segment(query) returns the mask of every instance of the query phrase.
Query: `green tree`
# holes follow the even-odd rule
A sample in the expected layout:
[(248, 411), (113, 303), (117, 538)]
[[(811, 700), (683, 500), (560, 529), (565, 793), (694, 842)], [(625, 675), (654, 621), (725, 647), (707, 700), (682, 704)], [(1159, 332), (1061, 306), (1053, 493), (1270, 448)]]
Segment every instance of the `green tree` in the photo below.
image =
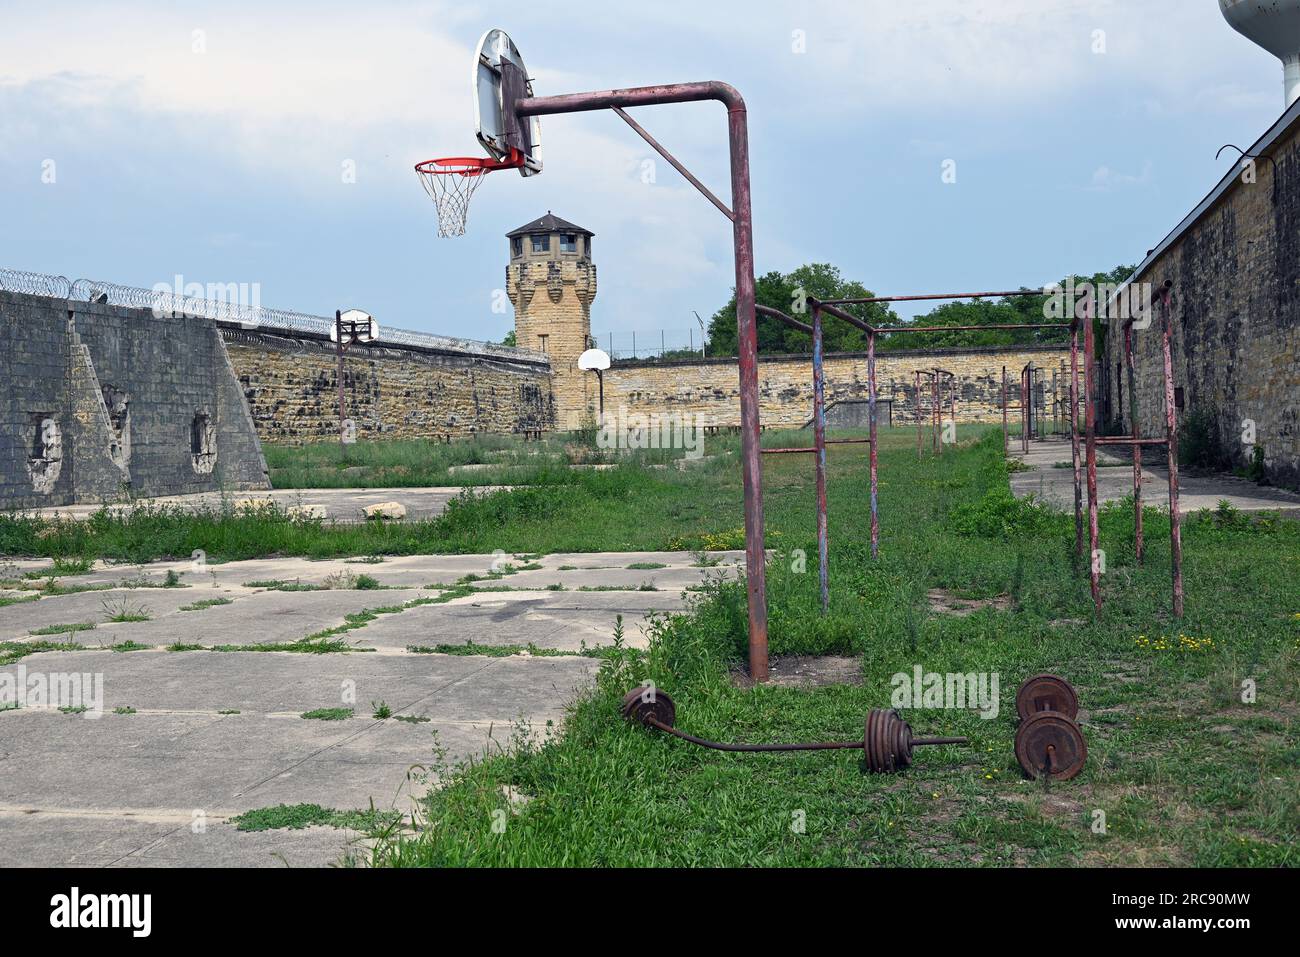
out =
[(517, 345), (516, 331), (512, 329), (506, 334), (501, 343), (504, 346), (516, 347)]
[[(801, 302), (809, 297), (825, 300), (844, 298), (866, 298), (874, 295), (859, 282), (845, 279), (837, 267), (823, 262), (803, 265), (787, 275), (775, 270), (756, 278), (756, 302), (781, 311), (803, 322), (810, 322), (810, 311), (799, 312)], [(789, 327), (777, 319), (760, 315), (757, 319), (758, 351), (763, 354), (798, 354), (811, 352), (811, 335)], [(708, 355), (713, 356), (736, 355), (738, 351), (735, 290), (727, 305), (715, 312), (708, 325)], [(827, 352), (863, 351), (867, 347), (866, 334), (848, 323), (828, 316), (824, 324), (824, 347)], [(889, 308), (881, 303), (845, 307), (846, 311), (873, 325), (893, 324), (898, 319)]]

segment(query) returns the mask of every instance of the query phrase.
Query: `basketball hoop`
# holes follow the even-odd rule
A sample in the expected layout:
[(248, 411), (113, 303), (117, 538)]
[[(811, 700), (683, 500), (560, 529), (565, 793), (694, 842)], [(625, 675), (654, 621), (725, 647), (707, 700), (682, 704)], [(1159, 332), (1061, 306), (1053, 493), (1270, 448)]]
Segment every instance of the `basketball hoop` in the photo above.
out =
[(472, 157), (450, 157), (423, 161), (414, 167), (426, 192), (434, 201), (438, 219), (438, 237), (464, 236), (470, 202), (475, 191), (485, 175), (496, 170), (523, 167), (524, 157), (521, 152), (512, 149), (508, 158), (503, 160)]

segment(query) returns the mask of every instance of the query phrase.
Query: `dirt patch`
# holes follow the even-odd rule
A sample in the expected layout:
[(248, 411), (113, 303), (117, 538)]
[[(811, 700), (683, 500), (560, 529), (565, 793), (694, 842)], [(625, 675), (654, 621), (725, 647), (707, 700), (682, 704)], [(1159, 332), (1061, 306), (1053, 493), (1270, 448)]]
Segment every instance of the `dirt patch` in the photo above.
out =
[[(859, 657), (786, 655), (773, 657), (770, 661), (770, 684), (786, 687), (809, 688), (837, 685), (862, 685), (862, 663)], [(743, 688), (753, 687), (754, 683), (745, 666), (732, 670), (732, 681), (735, 686)]]
[(929, 611), (936, 614), (946, 614), (961, 617), (966, 617), (984, 608), (993, 608), (1000, 611), (1011, 610), (1012, 600), (1009, 595), (1000, 595), (990, 598), (977, 599), (960, 597), (944, 589), (935, 588), (927, 591), (927, 600)]

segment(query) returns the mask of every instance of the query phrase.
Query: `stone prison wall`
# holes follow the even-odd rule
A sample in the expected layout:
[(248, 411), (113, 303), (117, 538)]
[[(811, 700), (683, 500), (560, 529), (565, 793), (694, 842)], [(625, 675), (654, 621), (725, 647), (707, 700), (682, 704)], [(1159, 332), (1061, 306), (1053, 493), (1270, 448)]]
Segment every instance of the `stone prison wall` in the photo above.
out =
[[(385, 346), (357, 343), (345, 351), (343, 379), (346, 417), (354, 423), (356, 439), (407, 438), (462, 438), (481, 433), (520, 434), (554, 429), (556, 417), (549, 364), (544, 356), (494, 346), (480, 352)], [(325, 336), (228, 327), (223, 330), (228, 351), (262, 441), (289, 444), (339, 438), (337, 358), (334, 345)]]
[(23, 509), (229, 489), (269, 488), (261, 447), (215, 321), (190, 316), (158, 318), (149, 310), (0, 291), (0, 382), (0, 508)]
[[(917, 409), (914, 372), (938, 367), (956, 374), (956, 418), (958, 422), (1001, 422), (1002, 369), (1006, 366), (1011, 428), (1017, 431), (1021, 368), (1031, 362), (1042, 371), (1042, 387), (1036, 400), (1043, 403), (1048, 417), (1058, 397), (1064, 402), (1068, 397), (1068, 345), (1027, 345), (1023, 346), (954, 348), (878, 353), (876, 360), (877, 401), (891, 400), (894, 425), (914, 424)], [(733, 427), (740, 425), (738, 369), (734, 358), (658, 362), (619, 362), (605, 373), (605, 411), (612, 416), (624, 407), (629, 414), (701, 414), (710, 426)], [(811, 423), (813, 398), (811, 356), (759, 356), (760, 419), (764, 427), (799, 428)], [(868, 400), (867, 358), (865, 352), (827, 355), (824, 370), (828, 424), (866, 424), (865, 412), (844, 413), (844, 405)], [(930, 416), (931, 387), (922, 377), (921, 416)], [(589, 401), (598, 401), (594, 376), (588, 376)], [(888, 425), (889, 409), (878, 409), (878, 423)], [(942, 398), (942, 415), (949, 415), (947, 385)]]
[[(1228, 465), (1249, 466), (1255, 444), (1262, 448), (1265, 475), (1276, 484), (1300, 487), (1300, 120), (1293, 119), (1253, 169), (1253, 183), (1231, 171), (1226, 191), (1142, 264), (1134, 280), (1157, 285), (1172, 280), (1171, 345), (1176, 402), (1184, 432), (1199, 419)], [(1146, 436), (1163, 436), (1165, 427), (1162, 335), (1158, 313), (1148, 328), (1133, 331), (1139, 427)], [(1123, 363), (1123, 337), (1119, 322), (1113, 320), (1107, 332), (1102, 362), (1103, 410), (1108, 431), (1128, 433), (1128, 385)]]

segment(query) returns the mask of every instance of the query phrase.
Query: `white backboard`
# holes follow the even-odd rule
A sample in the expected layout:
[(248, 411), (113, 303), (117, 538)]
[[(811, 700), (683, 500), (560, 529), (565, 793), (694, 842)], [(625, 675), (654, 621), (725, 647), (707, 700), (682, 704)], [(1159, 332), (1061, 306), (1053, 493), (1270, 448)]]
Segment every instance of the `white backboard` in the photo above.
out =
[[(509, 156), (510, 117), (505, 113), (503, 97), (503, 73), (513, 66), (521, 80), (522, 96), (533, 96), (532, 85), (519, 50), (504, 31), (490, 28), (480, 39), (474, 55), (473, 83), (477, 139), (490, 155), (502, 161)], [(524, 164), (520, 169), (521, 175), (527, 176), (539, 173), (542, 169), (540, 121), (537, 117), (519, 118), (524, 135), (516, 139), (524, 155)]]
[[(379, 339), (379, 327), (373, 316), (360, 309), (349, 309), (341, 312), (340, 319), (343, 324), (358, 323), (356, 341), (374, 341)], [(338, 324), (331, 322), (330, 327), (330, 338), (332, 342), (338, 342)]]
[(585, 371), (602, 371), (610, 368), (610, 356), (604, 351), (597, 348), (585, 350), (578, 358), (578, 369)]

